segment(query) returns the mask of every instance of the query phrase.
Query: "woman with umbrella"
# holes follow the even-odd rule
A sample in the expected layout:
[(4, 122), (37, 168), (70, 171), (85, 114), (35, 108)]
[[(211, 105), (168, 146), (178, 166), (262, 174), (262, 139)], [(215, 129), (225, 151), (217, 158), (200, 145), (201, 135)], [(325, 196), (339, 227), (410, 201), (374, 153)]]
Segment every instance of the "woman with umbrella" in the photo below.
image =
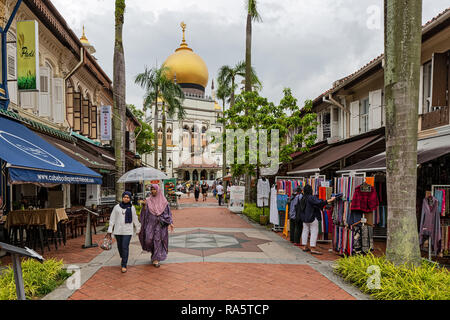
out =
[(143, 250), (152, 253), (151, 259), (153, 266), (157, 268), (161, 266), (159, 262), (167, 259), (168, 249), (168, 228), (174, 229), (171, 210), (168, 202), (162, 193), (159, 186), (156, 184), (151, 184), (151, 195), (146, 200), (140, 216), (141, 227), (141, 231), (139, 234), (139, 239)]

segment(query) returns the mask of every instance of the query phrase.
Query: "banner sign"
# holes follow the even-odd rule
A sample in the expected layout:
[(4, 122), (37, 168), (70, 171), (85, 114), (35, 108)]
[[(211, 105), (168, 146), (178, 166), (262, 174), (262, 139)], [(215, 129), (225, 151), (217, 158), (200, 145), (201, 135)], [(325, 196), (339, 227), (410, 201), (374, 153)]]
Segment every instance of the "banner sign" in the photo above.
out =
[(230, 189), (229, 210), (233, 212), (243, 212), (244, 208), (245, 196), (245, 187), (243, 186), (232, 186)]
[(101, 106), (100, 112), (101, 130), (101, 140), (104, 141), (108, 141), (112, 140), (112, 127), (111, 123), (112, 121), (112, 117), (111, 106)]
[(17, 21), (17, 78), (18, 90), (39, 90), (39, 62), (38, 23), (35, 19), (30, 21)]

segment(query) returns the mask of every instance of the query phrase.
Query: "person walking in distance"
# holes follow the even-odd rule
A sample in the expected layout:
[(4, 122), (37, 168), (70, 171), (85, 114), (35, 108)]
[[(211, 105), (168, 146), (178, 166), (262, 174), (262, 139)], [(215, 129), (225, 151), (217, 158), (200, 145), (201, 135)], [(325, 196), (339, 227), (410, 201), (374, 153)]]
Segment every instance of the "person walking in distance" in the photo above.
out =
[(140, 221), (142, 226), (139, 235), (139, 240), (143, 250), (151, 253), (151, 260), (154, 267), (159, 268), (160, 264), (159, 262), (164, 260), (167, 258), (168, 250), (168, 229), (174, 230), (172, 215), (169, 204), (157, 184), (151, 184), (151, 195), (146, 200), (140, 216)]
[(141, 225), (139, 221), (134, 207), (131, 202), (132, 194), (126, 190), (122, 196), (122, 202), (114, 207), (110, 216), (108, 232), (106, 236), (111, 239), (113, 233), (115, 238), (116, 238), (119, 254), (121, 258), (121, 268), (122, 273), (126, 273), (129, 253), (129, 247), (133, 232), (133, 226), (136, 230), (137, 235), (141, 229)]
[(222, 185), (222, 181), (221, 183), (220, 181), (216, 188), (217, 193), (218, 197), (218, 202), (220, 207), (222, 204), (223, 197), (224, 191), (224, 189)]
[(195, 200), (197, 203), (199, 198), (200, 192), (200, 186), (198, 180), (196, 183), (195, 181), (194, 192)]
[(203, 201), (205, 202), (207, 197), (208, 187), (209, 189), (208, 183), (207, 185), (206, 181), (203, 181), (203, 184), (201, 185), (201, 189), (203, 197)]

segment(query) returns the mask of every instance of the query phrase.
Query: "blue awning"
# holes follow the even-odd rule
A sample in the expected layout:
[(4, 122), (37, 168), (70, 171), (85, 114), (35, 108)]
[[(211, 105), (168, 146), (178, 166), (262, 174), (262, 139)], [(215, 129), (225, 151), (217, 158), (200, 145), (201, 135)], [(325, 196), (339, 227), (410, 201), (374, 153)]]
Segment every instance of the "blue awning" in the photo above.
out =
[(23, 125), (8, 119), (0, 117), (0, 158), (7, 162), (7, 166), (9, 170), (9, 177), (12, 183), (39, 183), (62, 184), (102, 184), (101, 175), (93, 171), (53, 146)]

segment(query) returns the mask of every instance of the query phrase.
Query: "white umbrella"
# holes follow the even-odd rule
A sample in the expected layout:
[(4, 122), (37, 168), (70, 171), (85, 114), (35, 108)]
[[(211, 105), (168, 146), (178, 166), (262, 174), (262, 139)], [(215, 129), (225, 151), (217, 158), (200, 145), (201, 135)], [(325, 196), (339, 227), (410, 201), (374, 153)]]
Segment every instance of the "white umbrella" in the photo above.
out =
[(149, 167), (140, 167), (142, 168), (137, 168), (127, 172), (121, 177), (119, 178), (118, 182), (121, 183), (127, 183), (140, 182), (152, 180), (160, 180), (169, 179), (169, 177), (163, 172), (157, 169)]

